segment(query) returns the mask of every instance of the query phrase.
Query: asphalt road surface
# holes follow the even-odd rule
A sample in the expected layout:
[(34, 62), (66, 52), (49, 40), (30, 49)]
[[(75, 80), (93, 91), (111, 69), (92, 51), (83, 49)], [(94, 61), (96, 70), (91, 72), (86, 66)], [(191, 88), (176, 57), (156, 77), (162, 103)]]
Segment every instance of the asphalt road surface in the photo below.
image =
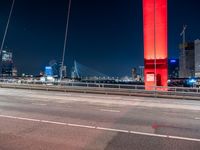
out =
[(200, 150), (200, 101), (166, 99), (162, 99), (139, 97), (117, 96), (88, 94), (72, 93), (22, 90), (8, 89), (0, 89), (0, 150)]

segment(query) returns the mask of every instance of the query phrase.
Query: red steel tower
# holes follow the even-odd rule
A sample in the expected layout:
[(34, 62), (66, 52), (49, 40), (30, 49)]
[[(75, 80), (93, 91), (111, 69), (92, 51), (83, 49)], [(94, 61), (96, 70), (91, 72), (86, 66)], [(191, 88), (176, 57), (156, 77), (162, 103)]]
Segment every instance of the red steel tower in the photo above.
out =
[[(168, 57), (167, 48), (168, 50), (167, 41), (167, 37), (168, 39), (167, 32), (167, 0), (143, 0), (143, 17), (144, 39), (144, 57), (145, 71), (144, 69), (145, 86), (147, 90), (153, 90), (155, 85), (156, 86), (162, 86), (167, 87), (168, 73)], [(156, 89), (161, 90), (161, 87)]]

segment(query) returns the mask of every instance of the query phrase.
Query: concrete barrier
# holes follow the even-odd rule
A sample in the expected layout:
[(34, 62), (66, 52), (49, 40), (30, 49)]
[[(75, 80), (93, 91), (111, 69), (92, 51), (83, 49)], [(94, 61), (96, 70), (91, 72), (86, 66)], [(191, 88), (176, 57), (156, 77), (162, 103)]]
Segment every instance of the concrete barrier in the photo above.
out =
[(127, 89), (105, 87), (101, 86), (97, 87), (77, 86), (73, 86), (47, 85), (27, 84), (22, 84), (4, 83), (0, 83), (0, 87), (3, 88), (23, 89), (32, 90), (38, 90), (53, 91), (68, 92), (85, 93), (100, 94), (115, 95), (134, 96), (147, 97), (166, 98), (180, 99), (195, 100), (200, 100), (200, 93), (185, 92), (167, 91), (148, 91), (141, 89), (136, 89), (138, 88), (132, 89), (125, 88)]

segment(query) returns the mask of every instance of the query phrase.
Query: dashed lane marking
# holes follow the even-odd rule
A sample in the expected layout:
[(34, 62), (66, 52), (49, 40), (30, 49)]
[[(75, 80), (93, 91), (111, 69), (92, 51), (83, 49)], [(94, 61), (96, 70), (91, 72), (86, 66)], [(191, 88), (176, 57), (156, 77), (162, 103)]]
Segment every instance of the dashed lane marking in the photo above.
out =
[(120, 111), (118, 110), (106, 109), (100, 109), (100, 111), (105, 112), (111, 112), (116, 113), (120, 113)]
[(32, 105), (45, 106), (48, 104), (40, 103), (32, 103)]

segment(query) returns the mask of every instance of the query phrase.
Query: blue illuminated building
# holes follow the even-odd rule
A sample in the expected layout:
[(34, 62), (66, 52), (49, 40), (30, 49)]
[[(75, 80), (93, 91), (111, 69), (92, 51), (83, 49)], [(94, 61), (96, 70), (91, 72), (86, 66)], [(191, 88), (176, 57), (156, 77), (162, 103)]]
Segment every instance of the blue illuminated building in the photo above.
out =
[(51, 66), (46, 66), (45, 69), (45, 75), (48, 76), (53, 76), (53, 70)]

